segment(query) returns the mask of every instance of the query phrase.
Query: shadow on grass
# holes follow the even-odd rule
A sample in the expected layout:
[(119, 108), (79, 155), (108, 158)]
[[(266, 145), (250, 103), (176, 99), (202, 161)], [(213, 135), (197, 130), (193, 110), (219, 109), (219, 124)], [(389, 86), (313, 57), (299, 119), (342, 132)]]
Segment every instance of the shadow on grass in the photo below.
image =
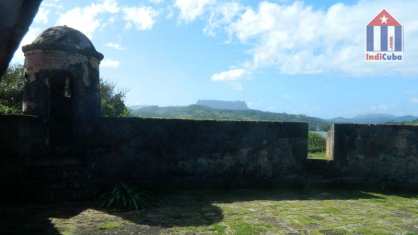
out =
[[(118, 217), (139, 226), (129, 229), (119, 234), (159, 234), (160, 229), (165, 228), (191, 226), (202, 226), (214, 224), (223, 220), (223, 215), (222, 210), (218, 207), (205, 200), (200, 200), (195, 197), (184, 196), (176, 196), (168, 198), (164, 197), (158, 205), (138, 211), (123, 211), (109, 210), (99, 207), (96, 202), (82, 203), (66, 203), (34, 205), (20, 205), (18, 204), (2, 206), (0, 210), (0, 218), (1, 234), (31, 234), (54, 235), (62, 234), (52, 221), (52, 219), (70, 219), (76, 217), (90, 209), (97, 211), (102, 214)], [(75, 229), (67, 234), (90, 234), (104, 234), (96, 226), (92, 226), (93, 230), (85, 231)]]
[[(213, 203), (227, 203), (260, 200), (278, 201), (283, 200), (346, 200), (369, 199), (379, 199), (379, 196), (359, 190), (329, 190), (311, 189), (307, 190), (287, 189), (256, 190), (252, 189), (246, 190), (219, 190), (215, 191), (195, 190), (172, 192), (167, 192), (159, 196), (159, 202), (157, 206), (145, 209), (138, 212), (121, 212), (104, 210), (96, 206), (95, 203), (73, 204), (68, 204), (64, 203), (51, 206), (45, 205), (33, 206), (35, 205), (23, 206), (18, 205), (2, 207), (1, 214), (1, 221), (6, 224), (2, 225), (3, 230), (1, 234), (49, 234), (51, 235), (60, 234), (58, 230), (51, 221), (51, 218), (57, 218), (68, 219), (76, 216), (88, 209), (94, 209), (120, 218), (139, 226), (135, 229), (143, 229), (140, 231), (136, 230), (128, 231), (137, 234), (149, 234), (154, 233), (158, 234), (160, 229), (166, 228), (192, 226), (207, 226), (220, 222), (225, 218), (221, 209)], [(403, 197), (408, 197), (413, 196), (406, 193), (392, 193)], [(89, 234), (101, 234), (102, 231), (96, 231), (92, 230)], [(83, 234), (81, 231), (73, 234)]]
[(12, 205), (5, 205), (1, 206), (0, 218), (1, 234), (38, 234), (57, 235), (61, 234), (50, 221), (50, 218), (56, 216), (60, 218), (70, 218), (80, 213), (84, 208), (79, 206), (75, 207), (67, 207), (68, 204), (61, 204), (59, 210), (49, 205), (22, 205), (14, 204)]

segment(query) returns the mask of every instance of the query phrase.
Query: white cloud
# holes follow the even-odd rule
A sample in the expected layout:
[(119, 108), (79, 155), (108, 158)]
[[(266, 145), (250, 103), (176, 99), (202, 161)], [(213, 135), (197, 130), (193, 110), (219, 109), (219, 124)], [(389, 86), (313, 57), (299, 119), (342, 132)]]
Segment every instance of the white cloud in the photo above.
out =
[(156, 5), (160, 4), (164, 2), (164, 0), (149, 0), (149, 2)]
[(237, 2), (225, 2), (227, 3), (222, 3), (217, 5), (210, 10), (209, 16), (208, 23), (204, 30), (208, 35), (214, 36), (215, 34), (215, 29), (220, 28), (227, 26), (233, 22), (245, 9), (242, 5)]
[(121, 44), (110, 42), (109, 42), (105, 44), (105, 46), (113, 49), (120, 50), (125, 50), (125, 48), (120, 45)]
[(106, 68), (115, 69), (119, 68), (120, 64), (120, 61), (112, 59), (105, 59), (100, 63), (102, 64), (100, 64), (102, 68)]
[(81, 31), (91, 38), (96, 30), (100, 28), (104, 28), (114, 23), (118, 20), (118, 17), (122, 17), (126, 24), (127, 28), (134, 26), (139, 30), (147, 30), (152, 28), (155, 23), (155, 19), (158, 15), (158, 12), (153, 8), (149, 6), (134, 7), (120, 6), (116, 0), (102, 0), (84, 7), (77, 7), (69, 10), (61, 15), (57, 23), (59, 25), (66, 25), (77, 29)]
[(59, 10), (63, 9), (62, 0), (43, 0), (41, 4), (41, 8), (42, 7), (50, 8), (55, 10)]
[(414, 103), (418, 104), (418, 97), (414, 97), (409, 100), (413, 103)]
[(28, 31), (24, 36), (18, 48), (15, 52), (11, 62), (13, 64), (24, 64), (24, 55), (22, 51), (22, 46), (32, 43), (35, 39), (45, 28), (50, 22), (51, 14), (59, 14), (63, 7), (60, 2), (60, 0), (43, 0), (31, 26)]
[[(418, 40), (418, 19), (415, 12), (418, 7), (418, 2), (411, 0), (402, 1), (402, 5), (392, 0), (370, 1), (360, 0), (357, 4), (347, 5), (340, 3), (334, 5), (326, 9), (316, 9), (299, 1), (287, 4), (262, 1), (256, 9), (246, 6), (244, 11), (239, 11), (238, 19), (228, 22), (223, 14), (211, 14), (218, 17), (210, 20), (207, 27), (212, 31), (218, 27), (225, 27), (231, 37), (250, 47), (250, 55), (245, 64), (247, 70), (260, 69), (266, 67), (276, 67), (280, 72), (288, 74), (309, 74), (333, 72), (340, 72), (353, 75), (368, 74), (418, 74), (418, 44), (414, 43)], [(400, 63), (366, 63), (364, 59), (365, 45), (365, 28), (369, 21), (383, 9), (386, 9), (404, 25), (404, 31), (406, 48), (404, 61)], [(231, 18), (237, 18), (236, 14)]]
[(236, 69), (232, 69), (212, 75), (211, 80), (214, 81), (236, 81), (241, 79), (246, 73), (245, 69), (237, 68)]
[(194, 20), (205, 12), (206, 8), (216, 2), (216, 0), (175, 0), (175, 6), (180, 12), (179, 18), (183, 20), (189, 22)]
[(37, 24), (47, 24), (48, 22), (48, 16), (50, 12), (50, 10), (48, 8), (44, 7), (40, 7), (38, 11), (34, 20), (34, 23)]
[(145, 30), (151, 29), (155, 23), (155, 19), (158, 15), (158, 12), (151, 7), (128, 7), (123, 10), (124, 12), (124, 19), (128, 28), (135, 26), (137, 29), (142, 31)]
[(74, 28), (79, 30), (85, 34), (89, 37), (92, 38), (95, 31), (104, 24), (106, 23), (104, 15), (110, 15), (115, 14), (119, 12), (119, 6), (117, 0), (103, 0), (97, 3), (93, 3), (87, 6), (83, 7), (77, 7), (69, 10), (63, 13), (59, 18), (56, 25), (66, 25)]
[(44, 25), (49, 23), (52, 15), (57, 16), (55, 15), (60, 15), (62, 12), (63, 6), (61, 0), (43, 0), (35, 17), (33, 23), (35, 25)]
[[(155, 23), (155, 19), (158, 15), (158, 11), (149, 6), (137, 7), (131, 7), (124, 5), (119, 5), (118, 0), (97, 0), (90, 4), (69, 9), (64, 9), (61, 0), (44, 0), (41, 5), (39, 10), (30, 29), (23, 39), (21, 44), (14, 57), (12, 63), (23, 63), (24, 56), (21, 50), (21, 46), (31, 43), (41, 32), (41, 28), (45, 28), (45, 25), (50, 25), (50, 18), (57, 15), (56, 25), (66, 25), (81, 31), (92, 40), (94, 34), (98, 29), (102, 29), (118, 22), (123, 19), (129, 27), (135, 26), (138, 30), (147, 30), (152, 28)], [(114, 60), (108, 60), (103, 63), (104, 67), (117, 68), (120, 62)], [(119, 43), (109, 42), (104, 46), (118, 50), (126, 50)], [(155, 4), (163, 3), (163, 0), (150, 0), (150, 3)]]
[(23, 64), (25, 58), (22, 50), (22, 46), (27, 45), (33, 42), (36, 38), (41, 32), (42, 31), (41, 28), (37, 27), (30, 27), (28, 31), (23, 38), (18, 48), (15, 53), (13, 58), (11, 62), (13, 64)]

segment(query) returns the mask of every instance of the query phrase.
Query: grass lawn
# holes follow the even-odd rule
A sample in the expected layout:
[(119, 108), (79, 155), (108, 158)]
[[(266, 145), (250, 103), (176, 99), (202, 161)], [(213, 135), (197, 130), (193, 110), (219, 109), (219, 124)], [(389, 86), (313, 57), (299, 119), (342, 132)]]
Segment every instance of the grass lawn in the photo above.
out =
[(309, 152), (308, 155), (308, 159), (326, 160), (326, 153), (324, 152)]
[(72, 204), (9, 209), (14, 212), (18, 211), (19, 216), (8, 216), (6, 221), (10, 222), (5, 234), (87, 234), (91, 235), (100, 234), (253, 234), (326, 234), (330, 235), (343, 234), (418, 234), (418, 194), (412, 195), (379, 193), (360, 191), (305, 190), (301, 191), (293, 190), (278, 190), (246, 190), (220, 191), (184, 191), (163, 196), (160, 200), (159, 205), (145, 210), (124, 212), (106, 211), (85, 205), (76, 205)]

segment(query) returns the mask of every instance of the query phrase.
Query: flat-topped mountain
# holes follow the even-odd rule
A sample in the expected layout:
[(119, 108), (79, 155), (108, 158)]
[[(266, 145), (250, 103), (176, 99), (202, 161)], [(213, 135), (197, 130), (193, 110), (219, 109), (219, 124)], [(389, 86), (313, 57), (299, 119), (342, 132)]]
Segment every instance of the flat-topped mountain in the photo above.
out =
[(215, 109), (230, 110), (249, 110), (248, 106), (247, 106), (246, 102), (242, 101), (232, 101), (214, 100), (198, 100), (196, 104), (197, 105), (211, 108)]
[(241, 110), (221, 109), (217, 109), (200, 105), (191, 105), (187, 106), (172, 106), (166, 107), (152, 106), (148, 106), (140, 108), (136, 108), (130, 107), (130, 111), (131, 115), (139, 117), (150, 118), (184, 119), (207, 120), (222, 120), (245, 121), (266, 121), (289, 122), (304, 122), (308, 123), (311, 130), (327, 130), (329, 127), (329, 122), (322, 119), (298, 114), (276, 113), (250, 109)]

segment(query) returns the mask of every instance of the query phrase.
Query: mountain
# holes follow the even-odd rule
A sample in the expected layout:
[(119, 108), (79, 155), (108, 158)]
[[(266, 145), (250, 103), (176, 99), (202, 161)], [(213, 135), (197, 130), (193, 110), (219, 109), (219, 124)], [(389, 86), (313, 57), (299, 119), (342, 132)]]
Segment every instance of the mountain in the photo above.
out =
[(417, 125), (418, 127), (418, 119), (411, 121), (407, 121), (400, 123), (403, 125)]
[(329, 130), (329, 122), (319, 118), (311, 117), (304, 115), (298, 115), (283, 113), (264, 112), (264, 111), (250, 109), (242, 110), (238, 110), (216, 109), (199, 105), (191, 105), (189, 106), (172, 106), (168, 107), (150, 106), (144, 107), (137, 109), (130, 108), (130, 112), (134, 116), (149, 118), (162, 118), (208, 120), (225, 120), (248, 121), (274, 121), (283, 122), (287, 121), (292, 122), (306, 122), (309, 124), (310, 130)]
[(129, 107), (131, 114), (138, 117), (155, 118), (191, 119), (204, 120), (225, 120), (252, 121), (305, 122), (309, 124), (310, 130), (315, 130), (323, 131), (328, 130), (331, 123), (343, 123), (366, 124), (399, 124), (418, 125), (418, 117), (409, 115), (403, 116), (398, 116), (387, 114), (368, 114), (358, 115), (352, 118), (337, 117), (329, 120), (303, 115), (281, 113), (267, 112), (248, 108), (247, 104), (243, 101), (200, 100), (195, 105), (183, 106), (170, 106), (166, 107), (152, 106), (133, 106)]
[(412, 116), (398, 116), (387, 114), (365, 114), (363, 115), (359, 115), (352, 118), (344, 118), (340, 117), (332, 119), (329, 121), (336, 123), (347, 123), (366, 124), (375, 124), (396, 123), (400, 123), (412, 121), (418, 119), (418, 117)]
[(129, 106), (129, 109), (134, 110), (143, 108), (151, 106), (149, 105), (131, 105), (133, 106)]
[(215, 109), (230, 110), (249, 110), (248, 106), (247, 106), (246, 102), (242, 101), (232, 101), (212, 100), (198, 100), (198, 101), (196, 104), (196, 105), (203, 106)]

